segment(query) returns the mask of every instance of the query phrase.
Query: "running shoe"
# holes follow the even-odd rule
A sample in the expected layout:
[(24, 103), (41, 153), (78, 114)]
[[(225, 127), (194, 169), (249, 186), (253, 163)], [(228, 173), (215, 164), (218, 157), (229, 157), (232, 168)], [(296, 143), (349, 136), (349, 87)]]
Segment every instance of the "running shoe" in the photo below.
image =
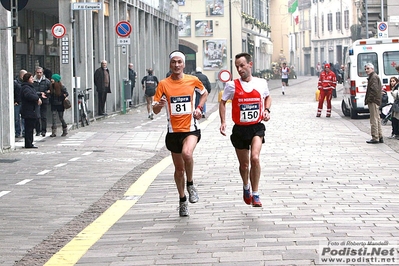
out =
[(252, 206), (255, 207), (262, 207), (262, 204), (260, 200), (259, 195), (253, 195), (252, 198)]
[(248, 205), (250, 205), (252, 200), (252, 195), (250, 189), (246, 190), (247, 189), (243, 189), (243, 198), (244, 202)]
[(196, 188), (195, 189), (194, 185), (190, 185), (186, 187), (188, 188), (187, 189), (189, 194), (189, 199), (190, 203), (194, 203), (198, 202), (199, 198)]
[(184, 217), (189, 216), (188, 204), (187, 200), (183, 202), (179, 202), (179, 215), (180, 217)]

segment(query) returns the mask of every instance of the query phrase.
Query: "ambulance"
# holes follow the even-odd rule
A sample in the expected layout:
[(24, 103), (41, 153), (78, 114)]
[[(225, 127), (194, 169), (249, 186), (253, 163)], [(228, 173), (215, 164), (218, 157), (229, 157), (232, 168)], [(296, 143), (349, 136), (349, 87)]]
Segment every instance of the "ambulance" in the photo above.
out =
[[(373, 63), (375, 70), (381, 80), (383, 90), (390, 91), (390, 86), (389, 82), (391, 77), (399, 75), (394, 67), (399, 66), (399, 37), (394, 37), (392, 38), (374, 38), (358, 40), (354, 42), (348, 49), (345, 59), (345, 65), (343, 89), (343, 99), (341, 104), (341, 108), (344, 115), (353, 119), (358, 118), (360, 114), (369, 114), (369, 110), (367, 105), (364, 105), (364, 101), (367, 87), (367, 75), (365, 71), (365, 65), (368, 63)], [(389, 97), (392, 98), (391, 93), (388, 92)]]

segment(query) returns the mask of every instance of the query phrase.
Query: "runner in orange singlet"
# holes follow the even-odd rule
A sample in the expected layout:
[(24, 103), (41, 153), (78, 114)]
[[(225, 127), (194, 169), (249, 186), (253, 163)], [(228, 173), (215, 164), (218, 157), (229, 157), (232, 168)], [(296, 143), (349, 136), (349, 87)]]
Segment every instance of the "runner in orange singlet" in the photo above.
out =
[[(153, 110), (155, 114), (159, 113), (163, 107), (166, 107), (168, 124), (168, 130), (165, 141), (167, 149), (171, 152), (172, 157), (175, 168), (174, 177), (180, 199), (179, 208), (179, 215), (183, 217), (189, 215), (187, 199), (185, 193), (185, 186), (186, 184), (190, 203), (196, 203), (199, 199), (197, 191), (193, 183), (193, 168), (194, 164), (193, 155), (194, 150), (201, 137), (198, 121), (202, 116), (202, 112), (203, 106), (206, 101), (208, 93), (202, 83), (197, 77), (183, 73), (185, 66), (185, 55), (180, 51), (175, 51), (170, 54), (170, 67), (172, 74), (167, 78), (160, 81), (158, 85), (156, 93), (154, 97)], [(195, 91), (199, 92), (201, 96), (198, 106), (194, 106), (196, 94)], [(185, 174), (188, 180), (185, 183)]]

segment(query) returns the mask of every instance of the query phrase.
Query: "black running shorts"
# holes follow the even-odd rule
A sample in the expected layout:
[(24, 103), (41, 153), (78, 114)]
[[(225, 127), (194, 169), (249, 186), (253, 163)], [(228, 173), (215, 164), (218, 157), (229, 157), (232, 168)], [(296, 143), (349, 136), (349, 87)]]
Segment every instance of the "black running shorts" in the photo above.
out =
[(258, 123), (258, 124), (242, 126), (243, 125), (234, 125), (230, 139), (233, 145), (236, 149), (245, 149), (249, 150), (252, 140), (254, 136), (258, 136), (262, 138), (262, 143), (265, 143), (264, 137), (265, 135), (265, 131), (266, 129), (264, 124), (262, 123)]
[(182, 152), (183, 142), (186, 137), (190, 135), (194, 135), (198, 137), (197, 143), (200, 141), (201, 137), (201, 132), (198, 128), (198, 130), (191, 132), (183, 132), (171, 133), (167, 133), (165, 140), (165, 143), (168, 150), (174, 153), (180, 153)]

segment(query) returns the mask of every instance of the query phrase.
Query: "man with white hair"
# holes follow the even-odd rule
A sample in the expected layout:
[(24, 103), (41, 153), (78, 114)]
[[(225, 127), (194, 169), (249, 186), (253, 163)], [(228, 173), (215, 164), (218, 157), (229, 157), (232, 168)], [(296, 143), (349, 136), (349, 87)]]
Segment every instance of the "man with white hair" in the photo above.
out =
[[(203, 84), (208, 92), (208, 95), (211, 91), (211, 84), (208, 78), (205, 74), (202, 73), (202, 69), (201, 67), (197, 67), (194, 76), (196, 76)], [(195, 106), (198, 106), (199, 104), (200, 96), (199, 92), (196, 92), (196, 97)], [(204, 103), (203, 107), (202, 118), (205, 118), (206, 114), (206, 103)]]
[(370, 117), (371, 133), (372, 139), (366, 142), (370, 144), (374, 144), (383, 143), (383, 139), (381, 123), (379, 111), (379, 107), (381, 103), (382, 95), (381, 91), (382, 89), (381, 81), (379, 77), (374, 70), (374, 65), (371, 63), (367, 63), (365, 66), (365, 71), (368, 76), (367, 91), (366, 90), (365, 100), (364, 104), (369, 106)]
[[(171, 153), (175, 169), (174, 178), (180, 199), (179, 204), (179, 215), (182, 217), (189, 215), (187, 198), (185, 194), (185, 186), (186, 184), (190, 203), (196, 203), (199, 199), (198, 194), (193, 182), (193, 169), (194, 165), (193, 154), (195, 148), (201, 137), (198, 121), (202, 116), (203, 107), (206, 101), (208, 93), (201, 81), (195, 76), (184, 74), (185, 62), (185, 54), (177, 50), (169, 54), (171, 75), (159, 82), (154, 98), (153, 107), (153, 113), (158, 114), (164, 106), (167, 112), (168, 130), (165, 140), (166, 146)], [(196, 107), (194, 102), (196, 90), (200, 93), (201, 97), (198, 105)], [(187, 179), (185, 183), (185, 174)]]
[(94, 76), (94, 84), (95, 84), (98, 95), (98, 115), (104, 116), (108, 114), (105, 111), (105, 106), (107, 98), (107, 94), (112, 92), (111, 91), (110, 86), (111, 82), (110, 78), (110, 74), (109, 70), (107, 66), (107, 61), (102, 59), (101, 63), (101, 67), (100, 67), (95, 71)]

